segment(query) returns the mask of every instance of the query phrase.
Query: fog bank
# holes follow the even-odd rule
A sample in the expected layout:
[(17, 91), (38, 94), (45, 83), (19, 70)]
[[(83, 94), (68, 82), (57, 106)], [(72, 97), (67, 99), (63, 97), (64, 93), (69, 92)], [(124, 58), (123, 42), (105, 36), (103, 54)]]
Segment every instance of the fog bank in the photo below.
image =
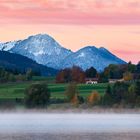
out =
[(90, 133), (95, 133), (101, 132), (105, 133), (124, 132), (140, 132), (140, 114), (112, 114), (114, 113), (108, 114), (102, 114), (104, 113), (97, 114), (89, 113), (91, 114), (79, 113), (75, 113), (77, 114), (71, 113), (22, 113), (0, 113), (0, 133), (60, 133)]

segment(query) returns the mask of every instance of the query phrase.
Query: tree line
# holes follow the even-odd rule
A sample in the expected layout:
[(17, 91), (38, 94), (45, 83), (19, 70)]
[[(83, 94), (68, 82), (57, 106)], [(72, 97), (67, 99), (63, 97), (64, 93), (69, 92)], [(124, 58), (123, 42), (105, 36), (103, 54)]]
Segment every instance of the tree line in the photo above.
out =
[(83, 103), (87, 104), (91, 106), (95, 106), (96, 105), (104, 107), (140, 107), (140, 81), (136, 81), (138, 82), (131, 83), (117, 82), (113, 85), (108, 85), (106, 89), (105, 94), (101, 96), (101, 94), (97, 91), (92, 91), (89, 96), (85, 99), (81, 96), (80, 95), (77, 87), (76, 84), (72, 83), (68, 86), (65, 92), (65, 96), (66, 95), (69, 102), (76, 105), (83, 104)]
[[(84, 104), (90, 106), (112, 107), (122, 107), (120, 108), (127, 107), (132, 108), (136, 107), (140, 107), (140, 82), (139, 80), (133, 83), (120, 82), (116, 82), (115, 84), (108, 85), (106, 89), (105, 94), (101, 95), (98, 91), (92, 91), (87, 98), (85, 98), (81, 96), (76, 83), (70, 83), (67, 87), (64, 93), (66, 98), (62, 99), (64, 100), (68, 103), (70, 103), (77, 106), (81, 104)], [(33, 84), (26, 89), (25, 94), (25, 102), (26, 106), (30, 108), (39, 107), (44, 107), (48, 106), (51, 102), (51, 93), (47, 85), (48, 84), (40, 83), (35, 83), (37, 84)]]
[(132, 107), (138, 107), (136, 106), (140, 107), (140, 82), (139, 80), (133, 83), (129, 83), (119, 82), (116, 83), (112, 86), (108, 85), (107, 89), (106, 90), (105, 94), (101, 100), (101, 104), (105, 106), (113, 106), (118, 105)]
[(15, 74), (11, 71), (9, 71), (3, 68), (0, 68), (0, 83), (12, 82), (23, 81), (28, 81), (32, 79), (33, 73), (31, 69), (27, 70), (28, 71), (24, 74), (19, 74), (21, 73)]
[(78, 66), (74, 66), (71, 68), (66, 68), (62, 70), (57, 74), (56, 79), (56, 83), (67, 83), (72, 82), (81, 83), (85, 83), (85, 79), (88, 78), (97, 78), (100, 83), (108, 82), (110, 78), (111, 79), (122, 79), (122, 78), (126, 81), (130, 81), (140, 79), (140, 62), (136, 65), (135, 65), (130, 62), (127, 64), (118, 65), (112, 64), (110, 65), (104, 69), (105, 70), (101, 72), (97, 72), (97, 70), (93, 67), (90, 68), (84, 71), (79, 67)]

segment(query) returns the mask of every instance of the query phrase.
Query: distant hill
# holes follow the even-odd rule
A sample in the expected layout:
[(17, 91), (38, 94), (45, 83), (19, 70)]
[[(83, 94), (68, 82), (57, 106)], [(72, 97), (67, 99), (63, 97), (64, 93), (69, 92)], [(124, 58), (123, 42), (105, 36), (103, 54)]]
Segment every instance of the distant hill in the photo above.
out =
[(7, 51), (0, 51), (0, 67), (3, 67), (10, 70), (17, 70), (22, 73), (26, 72), (28, 69), (32, 69), (33, 71), (38, 72), (43, 76), (50, 76), (57, 75), (55, 74), (59, 71), (52, 68), (47, 67), (43, 65), (39, 64), (32, 60), (24, 56), (18, 54), (6, 52)]

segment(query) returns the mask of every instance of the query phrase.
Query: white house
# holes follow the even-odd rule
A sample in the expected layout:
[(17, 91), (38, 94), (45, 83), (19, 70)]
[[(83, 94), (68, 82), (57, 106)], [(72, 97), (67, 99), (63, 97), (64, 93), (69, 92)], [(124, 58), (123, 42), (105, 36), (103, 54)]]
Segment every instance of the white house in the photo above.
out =
[(97, 84), (98, 82), (98, 78), (87, 78), (85, 79), (86, 83), (87, 84)]
[(120, 82), (124, 82), (124, 79), (109, 79), (109, 83), (113, 83)]

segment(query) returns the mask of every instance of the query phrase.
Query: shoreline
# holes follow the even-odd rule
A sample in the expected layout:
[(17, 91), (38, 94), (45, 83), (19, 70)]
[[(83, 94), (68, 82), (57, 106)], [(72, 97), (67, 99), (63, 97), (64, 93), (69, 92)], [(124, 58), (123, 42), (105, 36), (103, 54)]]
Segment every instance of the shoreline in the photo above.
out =
[(0, 140), (110, 140), (108, 139), (113, 140), (139, 140), (140, 138), (140, 134), (138, 133), (96, 133), (92, 132), (94, 133), (80, 133), (74, 134), (76, 133), (72, 134), (57, 134), (53, 133), (55, 134), (47, 133), (25, 133), (21, 134), (21, 133), (16, 134), (18, 133), (12, 134), (1, 134), (0, 136)]
[(140, 108), (131, 108), (133, 109), (127, 108), (104, 108), (95, 107), (91, 108), (84, 109), (80, 108), (75, 108), (65, 109), (61, 108), (55, 109), (50, 108), (46, 109), (0, 109), (0, 113), (61, 113), (59, 114), (63, 113), (61, 114), (65, 113), (63, 114), (68, 113), (75, 113), (75, 114), (79, 113), (83, 114), (85, 113), (90, 114), (94, 113), (92, 114), (96, 113), (94, 114), (100, 114), (104, 113), (106, 114), (110, 113), (117, 114), (129, 114), (127, 113), (136, 114), (140, 114)]

